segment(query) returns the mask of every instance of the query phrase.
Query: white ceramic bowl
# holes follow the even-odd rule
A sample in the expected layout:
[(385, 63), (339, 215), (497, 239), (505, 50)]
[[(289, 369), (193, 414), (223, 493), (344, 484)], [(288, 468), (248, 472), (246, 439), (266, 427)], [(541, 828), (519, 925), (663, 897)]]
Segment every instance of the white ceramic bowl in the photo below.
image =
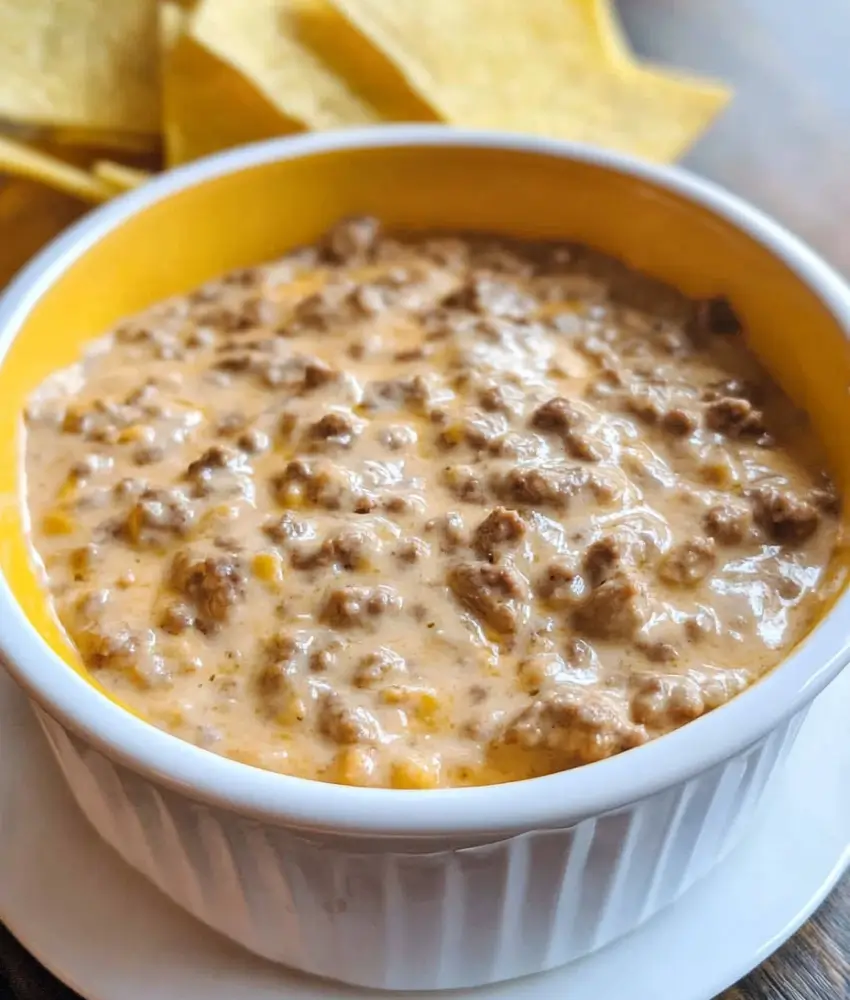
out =
[[(15, 478), (9, 471), (1, 484), (0, 650), (13, 676), (28, 693), (75, 799), (102, 837), (181, 906), (253, 951), (299, 969), (372, 988), (435, 989), (483, 984), (555, 967), (610, 942), (676, 899), (711, 869), (740, 836), (793, 741), (810, 702), (847, 662), (849, 597), (837, 592), (834, 608), (780, 667), (730, 704), (647, 746), (580, 769), (519, 783), (468, 789), (409, 792), (336, 786), (264, 772), (184, 744), (124, 712), (68, 665), (32, 595), (23, 599)], [(7, 367), (16, 366), (15, 389), (4, 394), (7, 408), (119, 314), (196, 283), (218, 270), (259, 259), (318, 232), (334, 215), (367, 209), (407, 224), (452, 225), (587, 239), (695, 293), (731, 293), (773, 371), (809, 409), (839, 464), (837, 441), (850, 429), (847, 347), (850, 293), (834, 273), (794, 238), (743, 202), (687, 173), (564, 143), (427, 126), (407, 126), (290, 137), (218, 155), (165, 175), (93, 213), (37, 256), (0, 302), (0, 390)], [(14, 353), (17, 340), (42, 335), (60, 317), (74, 343)], [(93, 296), (98, 280), (118, 289)]]

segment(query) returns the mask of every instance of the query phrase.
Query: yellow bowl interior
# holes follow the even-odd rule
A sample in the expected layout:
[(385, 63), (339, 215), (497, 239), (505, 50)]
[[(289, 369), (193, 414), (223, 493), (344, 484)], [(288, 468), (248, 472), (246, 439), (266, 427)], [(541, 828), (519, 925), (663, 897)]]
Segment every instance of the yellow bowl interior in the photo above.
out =
[(693, 295), (728, 294), (745, 321), (752, 346), (775, 377), (811, 417), (840, 486), (849, 484), (850, 450), (841, 446), (850, 436), (850, 346), (824, 303), (786, 266), (760, 244), (705, 209), (650, 184), (596, 166), (524, 151), (445, 147), (338, 150), (254, 167), (207, 181), (160, 200), (111, 231), (67, 268), (31, 309), (0, 370), (0, 566), (28, 619), (58, 654), (82, 671), (51, 611), (29, 556), (19, 495), (21, 412), (31, 391), (50, 373), (77, 360), (87, 342), (120, 318), (171, 294), (183, 292), (226, 270), (266, 260), (315, 237), (342, 214), (367, 212), (378, 214), (391, 226), (486, 230), (530, 237), (564, 237), (588, 242)]

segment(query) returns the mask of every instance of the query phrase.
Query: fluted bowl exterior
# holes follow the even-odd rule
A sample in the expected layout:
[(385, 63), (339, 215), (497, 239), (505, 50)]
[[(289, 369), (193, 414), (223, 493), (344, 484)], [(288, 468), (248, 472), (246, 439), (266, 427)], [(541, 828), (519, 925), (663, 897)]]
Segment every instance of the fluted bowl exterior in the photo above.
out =
[(745, 753), (627, 807), (584, 820), (567, 828), (534, 830), (504, 839), (422, 841), (394, 837), (372, 840), (296, 833), (192, 801), (114, 763), (39, 711), (40, 722), (77, 803), (102, 838), (169, 897), (200, 920), (263, 957), (316, 975), (374, 989), (435, 990), (477, 986), (554, 968), (596, 950), (627, 933), (671, 903), (711, 870), (738, 841), (798, 731), (803, 715), (797, 715)]

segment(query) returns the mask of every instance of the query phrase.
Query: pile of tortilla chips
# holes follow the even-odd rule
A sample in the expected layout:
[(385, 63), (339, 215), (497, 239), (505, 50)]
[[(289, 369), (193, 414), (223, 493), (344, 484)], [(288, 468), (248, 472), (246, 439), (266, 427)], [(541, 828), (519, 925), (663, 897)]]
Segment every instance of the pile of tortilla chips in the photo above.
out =
[[(147, 170), (180, 163), (248, 141), (307, 130), (399, 121), (434, 121), (581, 140), (662, 162), (676, 158), (694, 142), (730, 99), (726, 87), (639, 63), (629, 49), (610, 0), (25, 0), (0, 0), (0, 118), (13, 126), (0, 141), (0, 171), (20, 178), (23, 185), (46, 184), (84, 202), (102, 201), (145, 180)], [(0, 187), (0, 225), (5, 222)]]

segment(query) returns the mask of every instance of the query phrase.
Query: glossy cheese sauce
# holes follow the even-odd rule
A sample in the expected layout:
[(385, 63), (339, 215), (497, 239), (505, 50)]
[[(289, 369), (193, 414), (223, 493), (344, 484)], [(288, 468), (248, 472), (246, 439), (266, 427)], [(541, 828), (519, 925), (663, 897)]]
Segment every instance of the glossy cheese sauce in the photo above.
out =
[(469, 236), (384, 234), (374, 219), (343, 220), (317, 244), (268, 265), (235, 273), (124, 321), (71, 370), (59, 372), (37, 391), (27, 412), (26, 475), (32, 539), (56, 612), (89, 670), (112, 695), (156, 726), (215, 753), (283, 773), (349, 784), (420, 788), (514, 780), (594, 762), (662, 735), (727, 702), (782, 659), (818, 616), (828, 563), (839, 539), (839, 502), (805, 418), (757, 366), (731, 305), (720, 299), (696, 303), (602, 255), (574, 244), (529, 244)]

